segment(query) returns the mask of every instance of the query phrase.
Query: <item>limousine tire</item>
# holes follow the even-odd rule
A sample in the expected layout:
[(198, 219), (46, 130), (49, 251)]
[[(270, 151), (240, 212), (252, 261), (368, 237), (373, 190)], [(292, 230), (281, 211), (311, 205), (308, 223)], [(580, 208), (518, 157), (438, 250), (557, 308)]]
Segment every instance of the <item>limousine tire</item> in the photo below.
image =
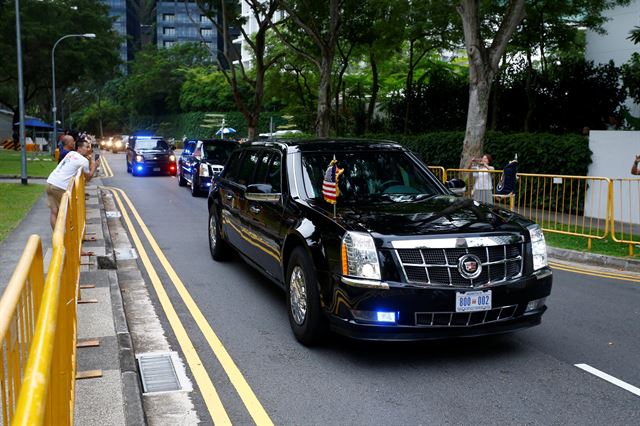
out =
[(213, 210), (209, 215), (209, 224), (208, 228), (210, 253), (213, 259), (217, 261), (221, 261), (226, 259), (229, 252), (229, 248), (228, 244), (224, 241), (222, 236), (220, 232), (220, 225), (218, 222), (218, 218)]
[(302, 247), (297, 247), (292, 253), (288, 262), (286, 288), (288, 314), (291, 327), (296, 339), (304, 345), (308, 346), (318, 343), (324, 335), (326, 330), (326, 319), (323, 314), (321, 308), (316, 275), (310, 258)]

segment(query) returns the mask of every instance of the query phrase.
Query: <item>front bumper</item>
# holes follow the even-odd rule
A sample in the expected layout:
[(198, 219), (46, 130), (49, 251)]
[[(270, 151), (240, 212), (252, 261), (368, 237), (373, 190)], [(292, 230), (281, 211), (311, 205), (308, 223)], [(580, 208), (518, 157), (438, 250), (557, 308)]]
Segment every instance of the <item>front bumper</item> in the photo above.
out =
[[(408, 286), (401, 283), (390, 283), (389, 289), (370, 289), (350, 286), (340, 282), (338, 275), (333, 278), (333, 298), (328, 315), (331, 328), (336, 332), (352, 338), (367, 340), (418, 340), (489, 335), (510, 332), (540, 324), (542, 315), (547, 310), (545, 305), (526, 312), (528, 303), (549, 296), (552, 285), (552, 274), (550, 269), (544, 268), (531, 275), (486, 288), (473, 288), (440, 287), (435, 288)], [(470, 313), (455, 312), (456, 292), (487, 290), (492, 290), (492, 310)], [(396, 322), (391, 324), (356, 319), (352, 310), (371, 312), (395, 312)]]
[(137, 162), (133, 163), (132, 168), (138, 173), (150, 174), (155, 173), (163, 173), (176, 174), (176, 162), (156, 162), (146, 161), (144, 162)]

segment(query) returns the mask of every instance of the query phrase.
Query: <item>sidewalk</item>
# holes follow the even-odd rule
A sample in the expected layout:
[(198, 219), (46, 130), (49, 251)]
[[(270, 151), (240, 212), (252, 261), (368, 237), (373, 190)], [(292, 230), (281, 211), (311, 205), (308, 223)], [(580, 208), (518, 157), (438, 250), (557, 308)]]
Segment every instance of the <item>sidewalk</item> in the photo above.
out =
[[(97, 188), (101, 183), (101, 178), (95, 178), (86, 185), (86, 239), (95, 238), (95, 241), (86, 241), (83, 245), (83, 252), (92, 252), (90, 256), (82, 256), (81, 263), (80, 285), (95, 286), (81, 290), (81, 300), (88, 301), (94, 300), (98, 303), (78, 303), (78, 343), (88, 340), (99, 340), (99, 346), (79, 347), (77, 351), (77, 374), (100, 370), (101, 377), (76, 380), (75, 425), (140, 425), (146, 423), (142, 406), (140, 388), (132, 347), (115, 270), (97, 268), (100, 257), (102, 267), (108, 267), (109, 262), (103, 262), (107, 244), (110, 244), (106, 219)], [(0, 245), (0, 294), (5, 289), (29, 236), (35, 233), (41, 237), (44, 255), (45, 273), (51, 258), (51, 229), (49, 223), (49, 210), (44, 195), (36, 203), (20, 224)]]

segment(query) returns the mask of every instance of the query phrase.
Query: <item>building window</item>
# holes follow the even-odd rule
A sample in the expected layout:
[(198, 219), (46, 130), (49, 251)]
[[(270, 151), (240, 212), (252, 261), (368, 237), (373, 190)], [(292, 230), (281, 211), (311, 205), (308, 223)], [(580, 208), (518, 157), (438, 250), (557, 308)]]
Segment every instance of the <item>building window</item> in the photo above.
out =
[(163, 40), (163, 47), (170, 47), (174, 45), (176, 43), (173, 41), (169, 41), (165, 40), (164, 42)]
[(203, 23), (208, 23), (209, 21), (208, 17), (205, 15), (200, 15), (200, 22)]
[(201, 30), (200, 28), (200, 32), (203, 37), (209, 37), (213, 35), (213, 30), (211, 29), (202, 28)]
[(175, 14), (163, 14), (163, 21), (167, 22), (171, 22), (175, 21)]
[(166, 36), (175, 36), (176, 34), (176, 29), (173, 27), (164, 27), (163, 30), (163, 34)]

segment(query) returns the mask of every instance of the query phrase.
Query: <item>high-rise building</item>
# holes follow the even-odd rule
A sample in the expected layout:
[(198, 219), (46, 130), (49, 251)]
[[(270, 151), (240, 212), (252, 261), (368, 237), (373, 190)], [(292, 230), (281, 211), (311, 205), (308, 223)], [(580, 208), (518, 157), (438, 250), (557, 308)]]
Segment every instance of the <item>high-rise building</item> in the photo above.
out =
[(217, 31), (213, 24), (200, 10), (194, 1), (157, 1), (156, 6), (156, 41), (158, 47), (168, 47), (177, 43), (188, 42), (199, 42), (203, 43), (214, 53), (217, 49)]
[(115, 18), (113, 24), (113, 28), (123, 39), (119, 49), (120, 58), (124, 64), (133, 59), (134, 48), (136, 40), (139, 38), (140, 30), (139, 20), (136, 12), (137, 8), (138, 0), (103, 0), (101, 1), (109, 7), (109, 16)]

